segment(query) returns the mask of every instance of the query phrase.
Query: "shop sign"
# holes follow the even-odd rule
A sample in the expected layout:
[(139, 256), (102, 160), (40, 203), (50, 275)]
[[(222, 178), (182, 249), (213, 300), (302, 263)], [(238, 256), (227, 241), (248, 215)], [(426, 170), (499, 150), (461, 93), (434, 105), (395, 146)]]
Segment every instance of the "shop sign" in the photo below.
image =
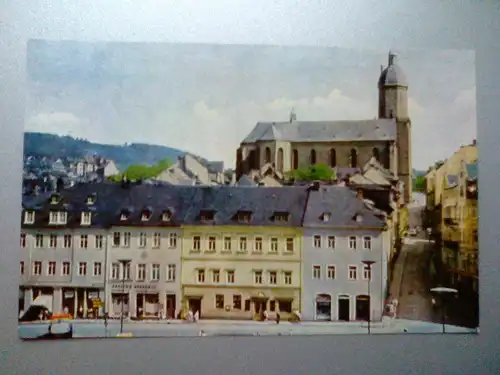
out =
[(68, 299), (73, 298), (74, 298), (74, 291), (65, 291), (64, 294), (64, 298)]
[(129, 292), (132, 289), (139, 291), (143, 291), (156, 290), (156, 285), (146, 284), (126, 284), (116, 283), (111, 285), (112, 289), (116, 291), (120, 291), (125, 290), (125, 292)]
[(96, 291), (92, 292), (88, 292), (88, 298), (91, 299), (98, 299), (99, 297), (99, 292), (95, 292)]

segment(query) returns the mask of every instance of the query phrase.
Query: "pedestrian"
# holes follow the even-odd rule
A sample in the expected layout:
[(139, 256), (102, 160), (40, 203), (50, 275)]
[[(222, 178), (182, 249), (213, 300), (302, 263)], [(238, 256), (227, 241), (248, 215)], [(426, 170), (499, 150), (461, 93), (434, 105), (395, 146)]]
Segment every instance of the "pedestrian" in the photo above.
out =
[(280, 322), (280, 313), (278, 312), (276, 312), (276, 324), (279, 324)]
[(263, 320), (266, 321), (268, 320), (268, 314), (267, 310), (264, 310), (263, 313)]
[(194, 320), (196, 323), (199, 319), (199, 310), (196, 310), (195, 314), (194, 312)]

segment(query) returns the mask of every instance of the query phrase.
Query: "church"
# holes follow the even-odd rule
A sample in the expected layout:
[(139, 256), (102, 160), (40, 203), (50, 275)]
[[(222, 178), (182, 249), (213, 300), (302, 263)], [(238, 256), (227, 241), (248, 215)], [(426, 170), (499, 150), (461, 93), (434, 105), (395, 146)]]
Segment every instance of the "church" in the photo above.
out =
[(385, 168), (392, 172), (403, 185), (403, 200), (410, 203), (412, 192), (411, 136), (411, 122), (408, 112), (408, 83), (402, 68), (398, 65), (397, 56), (389, 51), (387, 67), (381, 67), (381, 73), (378, 80), (378, 115), (376, 119), (363, 119), (352, 121), (298, 121), (293, 110), (288, 121), (282, 122), (259, 122), (241, 143), (237, 151), (236, 164), (236, 179), (262, 169), (269, 164), (278, 176), (283, 176), (287, 171), (319, 164), (326, 164), (334, 168), (343, 167), (360, 168), (374, 158)]

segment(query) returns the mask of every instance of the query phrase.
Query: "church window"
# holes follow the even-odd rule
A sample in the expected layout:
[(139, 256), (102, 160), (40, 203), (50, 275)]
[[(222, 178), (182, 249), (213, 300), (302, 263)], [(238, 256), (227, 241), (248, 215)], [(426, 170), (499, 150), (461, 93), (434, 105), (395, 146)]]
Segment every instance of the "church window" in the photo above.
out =
[(292, 169), (298, 169), (299, 161), (298, 151), (297, 150), (293, 150), (293, 156), (292, 165)]
[(314, 149), (312, 151), (311, 149), (310, 156), (310, 163), (311, 165), (315, 165), (317, 163), (316, 152)]
[(331, 167), (335, 167), (337, 163), (336, 158), (336, 150), (332, 148), (330, 151), (329, 157), (330, 165)]
[(283, 172), (284, 166), (284, 159), (283, 150), (284, 149), (280, 148), (278, 150), (278, 170), (281, 172)]
[(270, 163), (271, 161), (271, 149), (268, 147), (266, 147), (265, 150), (265, 163)]
[(351, 149), (350, 154), (349, 161), (350, 159), (350, 167), (355, 168), (357, 167), (357, 153), (355, 149)]

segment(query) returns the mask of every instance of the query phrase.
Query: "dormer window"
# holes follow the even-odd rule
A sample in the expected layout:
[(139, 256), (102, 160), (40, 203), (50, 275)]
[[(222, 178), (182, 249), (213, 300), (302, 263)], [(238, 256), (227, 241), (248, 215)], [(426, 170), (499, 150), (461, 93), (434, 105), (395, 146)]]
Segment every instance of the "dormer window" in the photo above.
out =
[(57, 194), (53, 194), (50, 199), (50, 203), (52, 204), (56, 204), (59, 203), (60, 199), (60, 196)]
[(200, 221), (204, 222), (208, 221), (212, 221), (214, 220), (215, 212), (214, 210), (202, 210), (200, 213)]
[(164, 222), (168, 222), (170, 221), (172, 217), (172, 213), (168, 210), (162, 213), (162, 221)]
[(82, 212), (81, 217), (81, 225), (90, 225), (91, 223), (91, 212)]
[(122, 210), (120, 217), (120, 221), (125, 221), (127, 220), (129, 216), (129, 212), (128, 210), (124, 210), (123, 212)]
[(252, 217), (252, 212), (250, 211), (243, 211), (243, 210), (237, 212), (234, 218), (237, 221), (241, 223), (248, 223), (251, 221)]
[(67, 212), (61, 211), (51, 211), (49, 215), (49, 224), (58, 225), (62, 225), (66, 224), (67, 220)]
[(151, 217), (151, 211), (148, 209), (147, 209), (143, 211), (141, 217), (141, 221), (148, 221)]
[(24, 219), (24, 223), (27, 224), (33, 224), (35, 220), (35, 212), (33, 211), (25, 211)]
[(285, 223), (289, 221), (289, 216), (291, 215), (287, 212), (275, 212), (272, 217), (272, 219), (274, 222)]
[(363, 216), (360, 214), (356, 214), (355, 216), (354, 214), (353, 221), (354, 219), (357, 223), (361, 223), (363, 220)]
[(326, 212), (322, 214), (320, 218), (323, 222), (328, 222), (330, 220), (331, 214), (328, 212)]
[(95, 203), (96, 199), (96, 198), (95, 194), (93, 194), (87, 197), (87, 205), (93, 205)]

